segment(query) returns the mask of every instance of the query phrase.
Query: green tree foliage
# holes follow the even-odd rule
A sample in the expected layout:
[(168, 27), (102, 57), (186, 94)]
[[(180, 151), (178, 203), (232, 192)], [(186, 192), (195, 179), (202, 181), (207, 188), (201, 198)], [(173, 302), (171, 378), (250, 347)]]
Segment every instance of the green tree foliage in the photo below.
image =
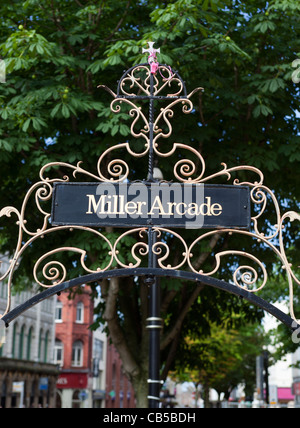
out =
[[(264, 335), (262, 327), (257, 324), (252, 324), (245, 326), (240, 325), (238, 329), (234, 328), (223, 327), (212, 322), (210, 334), (205, 337), (195, 338), (186, 337), (181, 344), (182, 348), (175, 358), (175, 378), (178, 382), (187, 381), (194, 382), (197, 391), (199, 385), (203, 386), (201, 395), (204, 400), (205, 407), (209, 407), (209, 390), (212, 388), (216, 390), (220, 400), (221, 393), (224, 393), (224, 399), (228, 400), (232, 391), (240, 385), (244, 385), (245, 396), (251, 398), (256, 388), (256, 357), (261, 354), (262, 347), (267, 344), (267, 339)], [(240, 324), (242, 320), (235, 316), (236, 327)]]
[[(190, 145), (201, 152), (206, 161), (207, 174), (218, 172), (222, 161), (231, 166), (247, 164), (263, 169), (266, 184), (273, 189), (284, 208), (297, 210), (299, 201), (299, 143), (297, 111), (299, 104), (299, 85), (292, 80), (293, 70), (292, 63), (300, 53), (299, 28), (300, 7), (296, 0), (252, 0), (175, 0), (159, 2), (152, 0), (131, 1), (59, 0), (6, 0), (1, 2), (0, 54), (5, 61), (7, 73), (6, 84), (0, 84), (1, 109), (0, 114), (0, 206), (15, 206), (19, 209), (29, 187), (38, 180), (40, 168), (47, 162), (56, 161), (76, 164), (82, 160), (85, 169), (92, 172), (96, 170), (97, 159), (105, 149), (130, 137), (128, 114), (125, 110), (116, 116), (109, 109), (111, 96), (96, 87), (103, 83), (114, 90), (124, 70), (147, 59), (141, 52), (147, 41), (152, 40), (161, 48), (160, 62), (179, 70), (189, 90), (203, 85), (205, 93), (193, 99), (195, 107), (193, 113), (172, 122), (175, 141)], [(145, 326), (147, 307), (147, 289), (130, 279), (102, 284), (103, 304), (98, 307), (99, 319), (106, 320), (110, 334), (120, 353), (125, 369), (135, 388), (139, 406), (146, 406), (148, 341)], [(213, 311), (214, 321), (222, 322), (224, 304), (238, 306), (236, 299), (208, 289), (185, 283), (162, 281), (162, 310), (165, 322), (162, 338), (162, 362), (165, 368), (164, 376), (172, 365), (182, 336), (182, 326), (189, 322), (193, 329), (205, 332), (204, 317), (195, 318), (203, 301), (207, 311)], [(105, 249), (100, 242), (88, 239), (82, 234), (60, 234), (55, 237), (55, 242), (40, 240), (38, 246), (29, 246), (23, 256), (18, 275), (32, 277), (32, 264), (52, 246), (79, 246), (88, 250), (91, 267), (104, 257)], [(227, 236), (221, 236), (201, 246), (200, 267), (212, 270), (215, 251), (233, 247), (247, 248), (272, 267), (274, 259), (264, 246)], [(1, 252), (13, 252), (16, 236), (15, 223), (5, 220), (5, 227), (1, 229)], [(293, 240), (298, 229), (297, 225), (287, 230), (286, 245), (290, 245), (290, 257), (296, 261), (300, 243)], [(130, 180), (146, 178), (146, 167), (138, 161), (131, 173)], [(69, 277), (83, 274), (72, 255), (65, 255), (70, 267)], [(39, 227), (39, 219), (33, 208), (27, 218), (32, 231)], [(220, 278), (230, 278), (230, 268), (236, 261), (230, 257), (220, 273)], [(159, 166), (168, 180), (171, 174), (171, 164), (160, 158)], [(272, 206), (266, 213), (265, 232), (275, 220)], [(261, 313), (246, 305), (242, 307), (250, 317), (259, 318)], [(112, 242), (118, 235), (117, 230), (105, 230)], [(171, 255), (177, 256), (176, 242), (169, 241)], [(131, 237), (124, 244), (126, 250), (134, 241)], [(192, 232), (187, 230), (184, 235), (189, 240)], [(58, 173), (62, 178), (66, 172), (59, 168)]]

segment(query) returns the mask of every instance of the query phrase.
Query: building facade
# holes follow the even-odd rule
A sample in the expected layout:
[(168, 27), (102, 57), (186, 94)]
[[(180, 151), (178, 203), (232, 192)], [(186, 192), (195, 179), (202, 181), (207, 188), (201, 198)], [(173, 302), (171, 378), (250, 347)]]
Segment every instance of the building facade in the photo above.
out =
[(68, 292), (64, 293), (57, 297), (55, 321), (56, 325), (56, 332), (54, 350), (55, 363), (59, 365), (61, 371), (57, 383), (57, 407), (68, 408), (100, 408), (109, 407), (120, 408), (124, 407), (129, 408), (135, 407), (135, 401), (134, 392), (123, 372), (120, 358), (114, 347), (108, 344), (106, 333), (100, 328), (94, 331), (89, 328), (94, 320), (94, 303), (90, 296), (90, 290), (89, 286), (84, 286), (79, 293), (75, 294), (74, 298), (70, 299)]
[(92, 353), (93, 335), (89, 327), (93, 322), (93, 305), (90, 296), (90, 288), (86, 286), (82, 286), (78, 291), (73, 298), (69, 298), (69, 292), (62, 293), (57, 298), (55, 316), (55, 330), (54, 361), (60, 368), (60, 375), (57, 382), (57, 407), (68, 408), (80, 408), (89, 407), (92, 399), (90, 394), (92, 378)]
[[(55, 407), (56, 383), (59, 372), (58, 368), (53, 362), (53, 350), (55, 329), (54, 324), (55, 298), (51, 298), (28, 310), (11, 323), (5, 332), (5, 337), (0, 349), (0, 407), (4, 408), (21, 407)], [(27, 291), (12, 296), (11, 308), (13, 308), (26, 301), (37, 292)], [(3, 282), (0, 286), (0, 310), (2, 314), (5, 310), (7, 301), (7, 287)], [(1, 271), (5, 273), (5, 260), (1, 267)]]
[(295, 407), (300, 408), (300, 370), (299, 366), (300, 358), (300, 347), (298, 347), (298, 348), (292, 355), (292, 362), (293, 366), (292, 373), (293, 378), (292, 391), (295, 397)]
[[(29, 309), (12, 322), (5, 331), (4, 343), (0, 342), (0, 408), (102, 408), (106, 407), (123, 408), (130, 408), (135, 407), (135, 401), (134, 392), (123, 372), (120, 357), (113, 346), (107, 344), (107, 336), (100, 328), (93, 332), (89, 327), (94, 322), (94, 306), (89, 287), (84, 286), (70, 299), (68, 291), (62, 294), (46, 300)], [(26, 291), (12, 297), (12, 309), (39, 292)], [(7, 299), (7, 288), (5, 284), (0, 284), (0, 313), (5, 312)]]
[(106, 401), (105, 408), (136, 408), (135, 396), (134, 391), (128, 379), (125, 375), (123, 369), (121, 360), (114, 346), (108, 343), (107, 350), (107, 356), (106, 379)]
[(87, 286), (82, 286), (72, 299), (69, 298), (69, 292), (63, 293), (57, 298), (55, 319), (56, 331), (54, 350), (54, 358), (56, 363), (60, 366), (61, 372), (57, 382), (57, 407), (68, 408), (105, 408), (106, 359), (107, 351), (106, 347), (107, 341), (107, 336), (100, 328), (95, 331), (89, 329), (94, 320), (94, 305), (93, 300), (90, 296), (90, 288)]
[(106, 386), (106, 378), (107, 356), (107, 337), (105, 333), (99, 328), (93, 332), (93, 349), (92, 353), (93, 357), (92, 378), (92, 408), (105, 408)]

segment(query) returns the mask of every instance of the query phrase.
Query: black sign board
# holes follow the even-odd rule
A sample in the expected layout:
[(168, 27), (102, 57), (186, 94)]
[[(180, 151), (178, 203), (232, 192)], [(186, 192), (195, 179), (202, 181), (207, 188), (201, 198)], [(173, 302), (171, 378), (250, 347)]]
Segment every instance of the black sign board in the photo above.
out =
[(200, 228), (226, 228), (249, 229), (250, 225), (250, 192), (248, 186), (216, 185), (171, 183), (146, 183), (141, 182), (129, 183), (117, 183), (106, 182), (102, 183), (55, 183), (53, 192), (52, 209), (52, 225), (67, 225), (97, 227), (111, 226), (120, 227), (134, 227), (153, 226), (197, 229)]

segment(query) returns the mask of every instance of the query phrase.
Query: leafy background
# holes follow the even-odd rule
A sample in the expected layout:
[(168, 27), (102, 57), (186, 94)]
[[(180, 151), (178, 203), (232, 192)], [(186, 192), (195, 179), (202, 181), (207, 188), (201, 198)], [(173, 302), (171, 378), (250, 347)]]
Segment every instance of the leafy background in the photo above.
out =
[[(124, 70), (147, 60), (142, 50), (150, 39), (162, 50), (158, 60), (178, 70), (190, 91), (199, 85), (205, 88), (204, 94), (193, 98), (195, 108), (188, 117), (178, 114), (173, 122), (173, 139), (198, 149), (205, 158), (208, 175), (219, 170), (222, 161), (229, 166), (252, 165), (263, 170), (266, 185), (274, 191), (283, 211), (299, 210), (299, 87), (291, 78), (295, 70), (291, 63), (300, 56), (299, 22), (300, 6), (298, 1), (288, 0), (176, 0), (166, 1), (142, 0), (135, 2), (128, 0), (75, 0), (71, 1), (45, 0), (6, 0), (1, 2), (0, 54), (6, 65), (7, 76), (5, 84), (0, 84), (0, 207), (15, 206), (19, 208), (29, 187), (38, 180), (39, 170), (45, 163), (57, 161), (75, 164), (82, 159), (85, 170), (95, 172), (97, 159), (102, 152), (113, 145), (130, 139), (130, 124), (126, 110), (115, 116), (109, 109), (112, 96), (96, 87), (102, 83), (114, 90)], [(178, 350), (184, 349), (184, 339), (198, 333), (202, 338), (209, 334), (211, 324), (238, 326), (262, 318), (261, 311), (206, 287), (200, 290), (198, 297), (190, 284), (161, 282), (166, 322), (163, 334), (167, 341), (161, 357), (165, 375), (175, 363)], [(145, 404), (146, 393), (141, 386), (147, 375), (147, 336), (143, 326), (146, 301), (139, 285), (127, 282), (114, 303), (114, 313), (118, 313), (118, 341), (111, 325), (107, 323), (113, 342), (117, 343), (126, 371), (133, 383), (141, 406)], [(262, 295), (273, 302), (286, 297), (286, 280), (279, 273), (280, 267), (268, 250), (255, 242), (223, 236), (214, 243), (210, 242), (201, 248), (203, 268), (211, 269), (215, 251), (232, 247), (244, 248), (255, 253), (268, 267), (272, 278)], [(25, 253), (15, 281), (22, 287), (28, 284), (33, 262), (52, 246), (77, 245), (88, 250), (91, 267), (105, 262), (106, 252), (101, 243), (90, 239), (83, 234), (61, 234), (52, 242), (40, 240), (38, 246), (30, 246)], [(299, 262), (299, 223), (287, 226), (285, 233), (287, 253), (296, 270)], [(16, 241), (15, 219), (1, 219), (1, 252), (12, 252)], [(41, 222), (31, 202), (27, 215), (31, 230), (36, 230)], [(131, 180), (145, 178), (146, 166), (142, 161), (131, 169)], [(69, 262), (70, 276), (77, 276), (82, 273), (71, 255), (65, 255), (65, 261)], [(273, 208), (271, 203), (262, 226), (266, 232), (275, 221)], [(108, 301), (103, 285), (104, 303), (98, 308), (99, 320), (104, 320)], [(167, 178), (171, 173), (170, 163), (160, 158), (158, 165)], [(228, 279), (233, 260), (229, 259), (220, 272), (220, 277)], [(118, 231), (105, 231), (112, 241), (118, 235)], [(124, 242), (124, 252), (133, 244), (130, 239)], [(185, 308), (186, 312), (178, 325), (178, 316)], [(63, 177), (65, 171), (59, 169), (56, 173)], [(185, 232), (186, 239), (193, 239), (189, 232)], [(177, 359), (177, 370), (183, 364)], [(131, 296), (131, 300), (124, 297), (124, 293)], [(233, 314), (246, 314), (236, 318)]]

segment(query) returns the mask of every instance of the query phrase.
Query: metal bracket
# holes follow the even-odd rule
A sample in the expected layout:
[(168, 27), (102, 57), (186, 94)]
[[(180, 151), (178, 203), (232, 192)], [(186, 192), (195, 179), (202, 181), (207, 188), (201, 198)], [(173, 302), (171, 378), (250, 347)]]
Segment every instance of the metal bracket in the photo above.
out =
[[(146, 319), (147, 323), (154, 323), (152, 324), (148, 325), (147, 324), (146, 329), (162, 329), (162, 327), (163, 319), (158, 317), (150, 317)], [(158, 324), (155, 324), (156, 323)]]
[(148, 395), (147, 398), (151, 400), (155, 400), (160, 401), (160, 398), (158, 397)]

